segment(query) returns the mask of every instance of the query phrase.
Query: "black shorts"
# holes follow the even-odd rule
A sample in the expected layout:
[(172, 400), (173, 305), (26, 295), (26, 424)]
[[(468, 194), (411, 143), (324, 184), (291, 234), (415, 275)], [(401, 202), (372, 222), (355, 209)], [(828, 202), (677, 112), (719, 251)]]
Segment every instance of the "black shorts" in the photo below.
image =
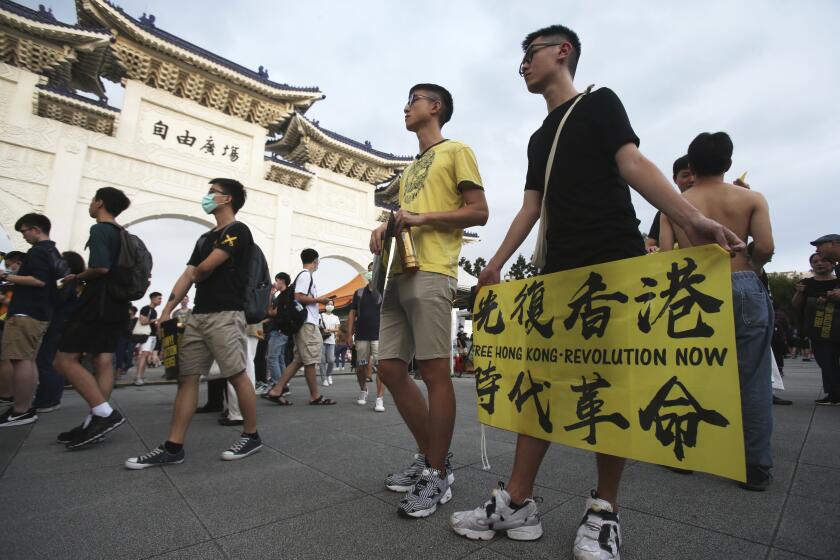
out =
[(58, 346), (59, 352), (72, 353), (86, 353), (91, 354), (114, 353), (119, 339), (126, 329), (127, 321), (108, 322), (104, 321), (70, 321), (65, 324)]

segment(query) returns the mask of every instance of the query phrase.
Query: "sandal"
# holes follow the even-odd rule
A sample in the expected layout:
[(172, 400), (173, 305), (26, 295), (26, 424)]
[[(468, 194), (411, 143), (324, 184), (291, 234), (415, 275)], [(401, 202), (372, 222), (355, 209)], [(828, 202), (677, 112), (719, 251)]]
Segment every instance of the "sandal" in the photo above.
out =
[(311, 405), (333, 405), (337, 404), (335, 400), (328, 398), (325, 399), (323, 396), (319, 396), (318, 398), (313, 401), (308, 402)]
[(289, 401), (283, 395), (277, 396), (268, 395), (266, 398), (270, 401), (280, 406), (290, 406), (294, 404)]

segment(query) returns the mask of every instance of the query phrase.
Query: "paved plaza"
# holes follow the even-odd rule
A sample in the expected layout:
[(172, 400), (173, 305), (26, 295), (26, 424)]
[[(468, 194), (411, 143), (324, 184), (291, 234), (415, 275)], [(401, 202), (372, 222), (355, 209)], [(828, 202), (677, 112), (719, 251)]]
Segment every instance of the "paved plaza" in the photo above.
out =
[[(188, 436), (185, 464), (133, 472), (122, 467), (125, 458), (150, 450), (165, 439), (175, 387), (169, 384), (118, 388), (112, 398), (128, 421), (99, 445), (72, 453), (55, 443), (56, 434), (81, 421), (85, 406), (75, 392), (67, 391), (63, 407), (29, 426), (0, 431), (0, 556), (4, 559), (129, 559), (388, 558), (498, 560), (506, 558), (570, 558), (573, 535), (583, 512), (584, 498), (595, 481), (593, 455), (557, 445), (551, 448), (538, 480), (545, 536), (537, 542), (517, 543), (500, 536), (489, 542), (465, 540), (448, 530), (449, 513), (481, 505), (497, 482), (506, 479), (512, 464), (515, 435), (493, 429), (486, 430), (491, 472), (481, 470), (480, 427), (476, 419), (473, 378), (454, 379), (460, 406), (453, 445), (456, 480), (453, 500), (427, 520), (406, 520), (395, 515), (399, 495), (383, 489), (384, 473), (408, 463), (414, 447), (410, 436), (387, 395), (385, 414), (357, 405), (354, 376), (340, 375), (324, 394), (340, 401), (335, 407), (308, 407), (304, 382), (299, 377), (292, 382), (291, 408), (258, 402), (259, 428), (266, 447), (258, 454), (238, 462), (221, 462), (218, 455), (236, 439), (237, 429), (218, 426), (216, 414), (196, 416)], [(793, 406), (774, 406), (775, 482), (765, 494), (742, 491), (731, 481), (701, 474), (679, 475), (657, 466), (634, 461), (625, 471), (622, 500), (623, 559), (840, 559), (840, 407), (815, 407), (812, 400), (819, 395), (819, 373), (815, 365), (789, 359), (786, 369), (787, 397), (795, 401)]]

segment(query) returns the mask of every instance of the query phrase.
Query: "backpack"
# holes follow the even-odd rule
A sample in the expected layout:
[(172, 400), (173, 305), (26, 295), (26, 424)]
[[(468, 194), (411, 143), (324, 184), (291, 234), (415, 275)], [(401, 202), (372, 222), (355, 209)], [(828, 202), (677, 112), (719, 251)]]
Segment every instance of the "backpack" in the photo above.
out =
[[(274, 321), (275, 327), (287, 336), (291, 336), (298, 332), (306, 320), (308, 313), (307, 309), (294, 298), (296, 283), (303, 271), (301, 271), (289, 287), (278, 295), (275, 301), (275, 306), (277, 311)], [(307, 290), (307, 295), (311, 290), (313, 280), (310, 275), (310, 284)]]
[(128, 232), (124, 227), (114, 224), (119, 229), (120, 241), (120, 249), (118, 257), (107, 276), (107, 292), (114, 299), (120, 301), (134, 301), (143, 297), (150, 286), (150, 280), (153, 263), (152, 257), (142, 240), (135, 235)]
[[(247, 256), (247, 270), (244, 297), (244, 313), (247, 324), (256, 324), (264, 320), (267, 314), (267, 304), (270, 300), (270, 289), (272, 284), (267, 261), (259, 246), (254, 241)], [(220, 233), (220, 238), (223, 238), (228, 229), (239, 222), (234, 221), (223, 228)]]
[(53, 281), (51, 286), (49, 286), (50, 294), (50, 301), (54, 307), (60, 307), (70, 300), (75, 289), (73, 284), (66, 284), (59, 287), (58, 282), (60, 279), (64, 278), (72, 273), (68, 264), (64, 258), (56, 249), (49, 252), (50, 266), (53, 274), (52, 277)]

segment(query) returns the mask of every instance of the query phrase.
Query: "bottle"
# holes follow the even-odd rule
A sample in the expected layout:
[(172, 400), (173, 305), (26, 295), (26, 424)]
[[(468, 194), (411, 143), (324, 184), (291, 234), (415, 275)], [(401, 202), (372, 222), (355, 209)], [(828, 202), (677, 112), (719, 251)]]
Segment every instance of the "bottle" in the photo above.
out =
[(419, 268), (419, 262), (417, 258), (416, 250), (411, 230), (409, 226), (404, 226), (396, 239), (399, 253), (401, 259), (403, 271), (411, 273), (416, 272)]

